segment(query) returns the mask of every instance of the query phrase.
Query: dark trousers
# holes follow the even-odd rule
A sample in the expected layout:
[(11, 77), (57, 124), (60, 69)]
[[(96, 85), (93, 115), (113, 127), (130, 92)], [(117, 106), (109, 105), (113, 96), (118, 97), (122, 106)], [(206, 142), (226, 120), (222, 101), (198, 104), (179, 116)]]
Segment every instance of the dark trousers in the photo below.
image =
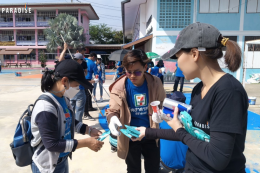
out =
[(161, 79), (162, 84), (164, 84), (164, 76), (162, 76), (164, 75), (160, 76), (160, 81)]
[(160, 161), (160, 148), (156, 146), (156, 144), (155, 140), (151, 140), (143, 139), (142, 141), (138, 141), (134, 142), (130, 141), (129, 144), (129, 151), (127, 157), (125, 161), (127, 165), (127, 173), (141, 173), (141, 154), (143, 155), (144, 159), (145, 172), (148, 173), (158, 173), (159, 169)]
[(184, 78), (185, 77), (179, 77), (175, 76), (175, 78), (174, 89), (172, 90), (177, 91), (178, 85), (180, 80), (181, 80), (180, 87), (180, 92), (184, 91), (183, 90)]
[(1, 64), (0, 66), (0, 73), (1, 71)]
[[(92, 97), (90, 93), (89, 94), (89, 90), (92, 94), (93, 89), (85, 89), (86, 96), (87, 98), (86, 99), (85, 108), (85, 112), (88, 112), (88, 108), (93, 108), (92, 103)], [(87, 81), (92, 81), (90, 80), (89, 80)]]

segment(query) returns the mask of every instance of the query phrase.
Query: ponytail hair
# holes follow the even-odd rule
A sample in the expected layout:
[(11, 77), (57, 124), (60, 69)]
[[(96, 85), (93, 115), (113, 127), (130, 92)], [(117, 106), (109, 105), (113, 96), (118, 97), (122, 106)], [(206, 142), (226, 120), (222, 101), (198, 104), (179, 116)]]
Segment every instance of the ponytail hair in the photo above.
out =
[(229, 70), (233, 72), (237, 71), (240, 66), (241, 62), (241, 55), (242, 53), (240, 48), (237, 43), (231, 40), (228, 40), (226, 43), (226, 53), (224, 57), (225, 59), (225, 63), (226, 63)]
[(221, 34), (218, 40), (219, 46), (218, 48), (205, 49), (207, 50), (199, 53), (204, 57), (206, 57), (210, 59), (218, 59), (223, 57), (222, 47), (226, 47), (226, 53), (224, 57), (226, 63), (228, 68), (231, 72), (233, 72), (237, 71), (240, 66), (241, 62), (241, 50), (237, 43), (224, 37)]
[(47, 68), (46, 68), (41, 80), (41, 88), (42, 92), (50, 91), (56, 82), (62, 78), (59, 77), (55, 77), (54, 75), (54, 71), (50, 70)]

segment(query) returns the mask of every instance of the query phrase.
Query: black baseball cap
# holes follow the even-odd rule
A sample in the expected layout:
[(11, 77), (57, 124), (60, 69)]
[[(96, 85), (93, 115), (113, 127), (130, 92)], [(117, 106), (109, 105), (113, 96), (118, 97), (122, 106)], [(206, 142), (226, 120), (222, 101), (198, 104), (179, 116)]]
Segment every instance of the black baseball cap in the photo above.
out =
[(220, 46), (220, 44), (218, 40), (221, 34), (219, 30), (212, 25), (205, 23), (196, 22), (189, 25), (182, 30), (179, 35), (176, 41), (174, 48), (169, 51), (162, 56), (162, 59), (165, 60), (174, 57), (175, 60), (176, 58), (175, 54), (179, 52), (182, 49), (199, 48), (199, 50), (204, 50), (207, 48), (216, 48)]
[(82, 85), (85, 89), (92, 89), (93, 87), (93, 85), (86, 80), (82, 66), (77, 62), (71, 59), (66, 59), (56, 64), (54, 72), (54, 75), (58, 77), (67, 77), (76, 81)]

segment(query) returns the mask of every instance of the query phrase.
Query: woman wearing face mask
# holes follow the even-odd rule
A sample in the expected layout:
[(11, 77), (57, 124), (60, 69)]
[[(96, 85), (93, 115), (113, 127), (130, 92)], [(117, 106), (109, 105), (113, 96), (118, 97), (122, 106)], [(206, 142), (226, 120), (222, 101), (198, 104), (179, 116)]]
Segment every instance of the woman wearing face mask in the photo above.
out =
[[(185, 173), (205, 172), (206, 173), (245, 173), (245, 167), (246, 159), (243, 153), (244, 150), (247, 127), (248, 96), (240, 82), (231, 75), (222, 71), (217, 60), (223, 56), (222, 48), (226, 46), (226, 53), (224, 56), (225, 61), (229, 70), (234, 72), (240, 67), (241, 61), (241, 51), (237, 43), (222, 36), (218, 29), (211, 25), (203, 23), (193, 23), (181, 31), (174, 48), (171, 51), (171, 56), (176, 55), (178, 59), (178, 64), (184, 75), (188, 81), (197, 77), (202, 81), (196, 85), (193, 90), (191, 96), (191, 103), (192, 107), (191, 114), (193, 126), (202, 130), (210, 136), (210, 142), (205, 142), (194, 137), (185, 130), (178, 119), (178, 108), (175, 109), (173, 120), (167, 122), (173, 129), (163, 129), (155, 130), (142, 127), (138, 129), (141, 133), (138, 140), (141, 140), (144, 136), (148, 139), (158, 139), (158, 138), (170, 140), (181, 141), (189, 147), (186, 156), (186, 160)], [(153, 120), (159, 123), (163, 121), (157, 114), (153, 114)]]
[(158, 124), (153, 122), (149, 114), (152, 114), (152, 109), (149, 103), (156, 100), (163, 101), (165, 97), (165, 91), (159, 78), (147, 73), (146, 73), (148, 58), (144, 52), (140, 50), (132, 50), (125, 55), (122, 63), (126, 70), (126, 75), (122, 76), (109, 87), (111, 93), (110, 96), (109, 108), (107, 111), (107, 120), (109, 124), (109, 128), (113, 136), (117, 136), (117, 151), (118, 157), (125, 159), (127, 166), (127, 173), (141, 173), (141, 154), (144, 157), (145, 169), (147, 173), (158, 173), (160, 161), (160, 152), (157, 141), (144, 139), (142, 141), (134, 142), (130, 140), (124, 135), (120, 135), (118, 126), (129, 125), (138, 127), (143, 126), (151, 128), (159, 128)]
[[(68, 162), (67, 158), (70, 157), (75, 150), (83, 147), (87, 147), (96, 152), (100, 150), (104, 142), (97, 141), (98, 136), (101, 135), (101, 132), (86, 125), (76, 120), (69, 99), (73, 98), (79, 91), (79, 84), (87, 88), (91, 88), (91, 85), (85, 78), (83, 70), (79, 63), (70, 59), (59, 62), (55, 67), (54, 71), (47, 70), (43, 75), (41, 82), (41, 90), (55, 102), (58, 107), (57, 109), (49, 102), (42, 100), (37, 101), (33, 109), (31, 122), (32, 126), (31, 128), (33, 136), (31, 144), (36, 149), (33, 156), (33, 161), (31, 165), (32, 171), (34, 173), (46, 172), (55, 173), (68, 173)], [(83, 135), (87, 134), (91, 136), (90, 138), (81, 139), (79, 140), (74, 139), (74, 132), (80, 133)]]

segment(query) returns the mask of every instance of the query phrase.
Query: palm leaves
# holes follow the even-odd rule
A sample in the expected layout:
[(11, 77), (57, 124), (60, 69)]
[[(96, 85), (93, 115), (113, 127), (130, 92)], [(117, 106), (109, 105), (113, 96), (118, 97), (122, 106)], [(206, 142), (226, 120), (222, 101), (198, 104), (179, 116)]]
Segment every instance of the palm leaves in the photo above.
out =
[(62, 35), (65, 41), (68, 45), (68, 46), (73, 48), (74, 49), (81, 47), (84, 47), (84, 43), (86, 40), (83, 27), (78, 25), (78, 22), (76, 18), (72, 16), (67, 14), (61, 13), (55, 18), (49, 21), (49, 24), (50, 28), (45, 29), (44, 32), (49, 43), (47, 45), (47, 51), (49, 52), (53, 52), (57, 50), (58, 46), (63, 47), (63, 41), (60, 35)]

